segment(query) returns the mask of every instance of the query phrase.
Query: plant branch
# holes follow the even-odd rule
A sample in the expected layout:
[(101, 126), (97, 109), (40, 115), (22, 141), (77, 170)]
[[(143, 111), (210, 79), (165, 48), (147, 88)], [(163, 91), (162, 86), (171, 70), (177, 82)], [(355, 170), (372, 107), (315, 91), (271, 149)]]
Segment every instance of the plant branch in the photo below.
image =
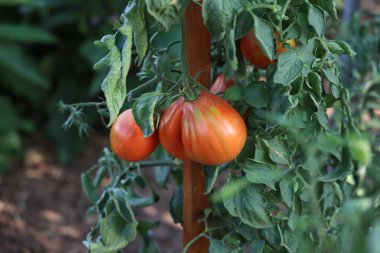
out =
[(159, 81), (158, 78), (153, 78), (155, 79), (152, 79), (142, 84), (134, 89), (131, 90), (127, 95), (127, 100), (131, 102), (134, 97), (134, 93), (135, 93), (144, 89), (158, 82)]
[(291, 0), (287, 0), (287, 1), (283, 7), (281, 13), (281, 18), (282, 20), (285, 16), (287, 10), (290, 4)]
[(152, 61), (152, 66), (157, 78), (164, 82), (168, 83), (173, 86), (174, 84), (175, 86), (175, 82), (172, 81), (164, 77), (157, 67), (155, 63), (153, 62)]
[(142, 168), (156, 166), (172, 166), (179, 165), (179, 164), (172, 160), (155, 160), (151, 161), (147, 161), (139, 162), (139, 166)]
[(210, 238), (207, 235), (208, 232), (212, 232), (212, 231), (224, 228), (223, 226), (217, 226), (219, 227), (214, 227), (205, 229), (205, 231), (199, 234), (190, 241), (187, 243), (185, 247), (181, 253), (186, 253), (188, 251), (192, 244), (193, 244), (202, 237), (205, 237)]

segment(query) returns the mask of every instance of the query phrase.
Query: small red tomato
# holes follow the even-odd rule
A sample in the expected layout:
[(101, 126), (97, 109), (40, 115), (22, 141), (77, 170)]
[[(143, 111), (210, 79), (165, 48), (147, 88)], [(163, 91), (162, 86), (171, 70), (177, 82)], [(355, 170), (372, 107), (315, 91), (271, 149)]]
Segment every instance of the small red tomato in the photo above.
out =
[(237, 111), (222, 99), (212, 93), (201, 92), (197, 98), (193, 101), (186, 101), (182, 96), (170, 106), (162, 115), (159, 127), (159, 136), (161, 144), (167, 152), (176, 157), (182, 159), (189, 159), (207, 165), (219, 165), (233, 160), (242, 150), (246, 141), (247, 133), (246, 127), (244, 121)]
[(232, 79), (227, 81), (227, 80), (224, 74), (222, 73), (218, 75), (210, 89), (211, 93), (216, 94), (224, 92), (230, 87), (234, 85), (235, 81)]
[[(262, 69), (266, 69), (267, 68), (269, 64), (276, 62), (275, 60), (271, 61), (264, 53), (261, 49), (257, 40), (256, 37), (252, 31), (249, 31), (246, 36), (240, 39), (240, 48), (245, 58), (253, 65), (257, 67)], [(281, 54), (287, 51), (287, 49), (283, 47), (282, 43), (276, 39), (277, 53)], [(291, 47), (295, 47), (297, 42), (293, 39), (291, 39), (286, 41)], [(278, 32), (276, 32), (276, 37), (278, 37)]]
[(111, 149), (119, 158), (133, 162), (142, 160), (146, 158), (154, 151), (158, 144), (158, 136), (156, 131), (150, 137), (144, 137), (142, 131), (137, 124), (134, 119), (131, 109), (128, 109), (119, 115), (112, 126), (110, 135)]

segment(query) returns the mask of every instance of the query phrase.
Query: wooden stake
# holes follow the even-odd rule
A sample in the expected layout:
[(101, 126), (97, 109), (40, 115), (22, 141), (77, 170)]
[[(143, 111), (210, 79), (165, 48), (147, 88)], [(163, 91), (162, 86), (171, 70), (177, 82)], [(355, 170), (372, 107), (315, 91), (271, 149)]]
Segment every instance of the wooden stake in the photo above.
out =
[[(201, 72), (197, 81), (207, 87), (211, 87), (210, 72), (211, 52), (210, 35), (204, 24), (200, 6), (191, 1), (187, 8), (185, 16), (186, 18), (186, 47), (187, 58), (190, 75), (194, 77)], [(183, 243), (185, 245), (196, 236), (204, 231), (204, 224), (197, 221), (203, 217), (203, 210), (209, 206), (208, 197), (203, 194), (205, 190), (205, 178), (202, 169), (202, 165), (189, 161), (184, 161), (183, 176), (183, 218), (184, 228)], [(209, 245), (208, 240), (203, 237), (191, 246), (187, 253), (207, 253)]]

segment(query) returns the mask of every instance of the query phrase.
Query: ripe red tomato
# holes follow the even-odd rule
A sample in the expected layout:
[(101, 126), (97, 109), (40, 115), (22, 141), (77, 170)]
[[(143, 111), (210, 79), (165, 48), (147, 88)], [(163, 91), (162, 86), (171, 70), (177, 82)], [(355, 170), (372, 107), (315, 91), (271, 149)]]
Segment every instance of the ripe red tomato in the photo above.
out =
[[(251, 31), (247, 33), (247, 35), (240, 39), (240, 48), (245, 58), (253, 65), (257, 67), (262, 69), (266, 69), (267, 68), (269, 64), (276, 62), (275, 60), (271, 61), (264, 53), (261, 49), (257, 40), (256, 37), (252, 31)], [(287, 49), (283, 47), (282, 43), (280, 41), (276, 40), (277, 50), (277, 54), (281, 54), (287, 51)], [(296, 47), (296, 43), (294, 39), (293, 39), (285, 41), (292, 47)], [(278, 33), (276, 31), (276, 37), (278, 37)]]
[(159, 137), (161, 144), (167, 152), (176, 157), (182, 159), (189, 159), (203, 164), (212, 165), (219, 165), (230, 161), (236, 157), (241, 151), (246, 141), (247, 133), (246, 127), (244, 121), (237, 111), (233, 108), (221, 98), (211, 93), (201, 92), (199, 96), (193, 101), (188, 102), (182, 97), (175, 101), (163, 114), (160, 121), (159, 130)]
[(232, 79), (227, 81), (227, 80), (224, 74), (222, 73), (218, 75), (210, 89), (211, 93), (216, 94), (223, 92), (224, 92), (230, 87), (234, 85), (235, 81)]
[(112, 126), (110, 135), (111, 149), (119, 158), (133, 162), (142, 160), (148, 157), (154, 150), (158, 144), (158, 136), (155, 131), (152, 135), (148, 137), (144, 137), (142, 131), (137, 124), (134, 119), (131, 109), (128, 109), (119, 115)]

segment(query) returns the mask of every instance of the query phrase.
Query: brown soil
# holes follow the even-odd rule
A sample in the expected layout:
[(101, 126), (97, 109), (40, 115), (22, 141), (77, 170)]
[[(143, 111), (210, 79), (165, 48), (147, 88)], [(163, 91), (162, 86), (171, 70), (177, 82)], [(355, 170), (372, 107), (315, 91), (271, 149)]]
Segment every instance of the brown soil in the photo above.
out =
[[(102, 148), (108, 142), (106, 137), (97, 136), (92, 138), (84, 152), (78, 159), (69, 166), (63, 167), (57, 164), (51, 150), (51, 144), (46, 141), (36, 140), (28, 141), (24, 161), (15, 163), (10, 170), (0, 177), (0, 253), (79, 253), (86, 252), (82, 242), (90, 228), (96, 221), (96, 216), (85, 215), (90, 203), (83, 194), (80, 182), (80, 174), (96, 162)], [(148, 208), (135, 210), (137, 217), (143, 217), (149, 220), (161, 222), (161, 227), (154, 230), (154, 235), (162, 252), (173, 253), (179, 250), (181, 246), (181, 227), (174, 224), (168, 211), (169, 207), (168, 203), (172, 194), (174, 185), (170, 183), (169, 190), (160, 190), (158, 186), (156, 188), (161, 196), (160, 202)], [(139, 239), (128, 247), (126, 252), (137, 253), (139, 246)]]

